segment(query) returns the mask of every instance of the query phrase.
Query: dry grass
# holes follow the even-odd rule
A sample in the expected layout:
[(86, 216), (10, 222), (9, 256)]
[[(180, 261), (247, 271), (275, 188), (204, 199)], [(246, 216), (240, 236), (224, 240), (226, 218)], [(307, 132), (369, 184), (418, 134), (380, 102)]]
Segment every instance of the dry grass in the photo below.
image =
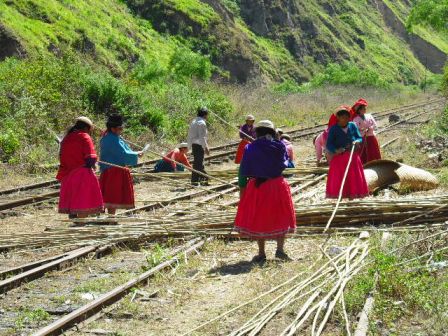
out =
[(266, 119), (272, 119), (277, 125), (296, 126), (304, 125), (304, 127), (322, 123), (327, 121), (330, 114), (333, 113), (334, 109), (342, 104), (351, 105), (360, 97), (367, 99), (370, 111), (379, 111), (398, 106), (411, 104), (426, 99), (429, 95), (422, 92), (401, 90), (395, 91), (371, 88), (341, 87), (326, 87), (318, 89), (310, 93), (282, 94), (272, 92), (267, 88), (254, 88), (241, 86), (237, 87), (233, 86), (227, 88), (227, 93), (235, 107), (235, 123), (240, 119), (240, 123), (244, 121), (244, 116), (248, 114), (254, 114), (257, 120)]

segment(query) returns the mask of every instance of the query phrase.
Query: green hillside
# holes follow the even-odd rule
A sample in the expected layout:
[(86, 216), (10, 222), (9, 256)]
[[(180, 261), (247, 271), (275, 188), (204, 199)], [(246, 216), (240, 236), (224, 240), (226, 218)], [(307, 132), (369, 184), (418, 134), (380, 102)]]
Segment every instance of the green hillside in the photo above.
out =
[[(81, 113), (89, 115), (100, 123), (108, 113), (119, 112), (126, 116), (133, 136), (176, 141), (184, 136), (192, 112), (198, 105), (207, 105), (223, 116), (229, 115), (233, 107), (218, 83), (245, 83), (274, 86), (278, 83), (297, 85), (311, 80), (317, 85), (328, 83), (369, 85), (386, 87), (394, 83), (409, 85), (419, 84), (425, 77), (425, 64), (440, 73), (448, 50), (448, 39), (426, 28), (414, 27), (415, 34), (408, 34), (403, 27), (410, 8), (408, 1), (318, 0), (303, 1), (293, 0), (82, 0), (0, 0), (0, 120), (7, 131), (0, 135), (0, 159), (11, 162), (42, 161), (52, 138), (49, 128), (60, 134), (73, 117)], [(218, 132), (221, 126), (212, 123), (212, 128)]]
[[(309, 1), (203, 0), (129, 0), (77, 1), (1, 0), (0, 5), (0, 24), (15, 37), (28, 55), (55, 52), (61, 45), (73, 47), (80, 52), (90, 55), (93, 60), (121, 73), (138, 60), (143, 58), (167, 68), (171, 56), (176, 48), (185, 47), (209, 57), (222, 70), (229, 72), (233, 80), (245, 81), (259, 77), (276, 80), (293, 79), (300, 81), (308, 80), (331, 62), (351, 61), (362, 67), (380, 70), (390, 81), (415, 82), (422, 78), (423, 66), (404, 40), (388, 28), (381, 13), (374, 3), (360, 0), (352, 1)], [(417, 27), (414, 32), (444, 52), (448, 51), (448, 40), (428, 29)], [(390, 7), (403, 22), (410, 9), (408, 1), (380, 1)]]

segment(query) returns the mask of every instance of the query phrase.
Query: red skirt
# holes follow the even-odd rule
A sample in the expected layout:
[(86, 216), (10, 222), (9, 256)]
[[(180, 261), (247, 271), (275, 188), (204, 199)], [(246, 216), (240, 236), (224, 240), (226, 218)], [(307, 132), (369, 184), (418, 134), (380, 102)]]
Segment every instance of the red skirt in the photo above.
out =
[(381, 153), (379, 144), (377, 140), (376, 136), (368, 136), (363, 139), (363, 142), (360, 151), (360, 155), (362, 163), (365, 164), (371, 161), (377, 160), (381, 159)]
[[(343, 190), (342, 197), (352, 199), (365, 197), (369, 195), (369, 191), (365, 177), (362, 163), (358, 153), (354, 152)], [(334, 155), (331, 161), (327, 180), (326, 191), (326, 198), (338, 198), (343, 178), (350, 156), (350, 152), (347, 151), (341, 154)]]
[(119, 209), (129, 209), (135, 207), (133, 180), (131, 175), (129, 169), (118, 168), (116, 167), (112, 167), (101, 173), (100, 180), (101, 189), (103, 196), (105, 207)]
[(283, 177), (278, 177), (270, 180), (263, 183), (257, 188), (255, 184), (255, 179), (251, 179), (239, 204), (235, 222), (235, 230), (241, 233), (241, 235), (249, 237), (253, 239), (271, 239), (281, 237), (290, 232), (294, 232), (296, 225), (296, 216), (289, 185)]
[(246, 140), (247, 139), (243, 139), (240, 141), (236, 154), (234, 163), (235, 162), (236, 164), (240, 164), (240, 163), (242, 160), (244, 153), (246, 145), (250, 144), (250, 141)]
[(92, 169), (84, 167), (80, 167), (71, 171), (61, 182), (59, 205), (59, 213), (74, 214), (72, 215), (83, 214), (87, 215), (92, 214), (100, 214), (104, 209), (101, 191), (98, 179)]

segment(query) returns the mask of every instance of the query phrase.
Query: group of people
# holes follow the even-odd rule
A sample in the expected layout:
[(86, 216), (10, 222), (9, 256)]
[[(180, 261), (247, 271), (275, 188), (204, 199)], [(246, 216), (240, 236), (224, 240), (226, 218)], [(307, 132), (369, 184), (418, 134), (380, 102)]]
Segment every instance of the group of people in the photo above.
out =
[[(144, 153), (140, 151), (133, 151), (121, 136), (124, 129), (123, 117), (115, 114), (108, 117), (106, 124), (106, 130), (101, 133), (99, 161), (91, 135), (96, 127), (88, 117), (80, 117), (75, 120), (75, 124), (68, 130), (60, 145), (60, 163), (57, 178), (61, 184), (59, 207), (59, 212), (68, 214), (70, 219), (81, 218), (102, 213), (107, 209), (108, 215), (115, 215), (117, 209), (130, 209), (135, 207), (133, 180), (129, 168), (137, 165), (139, 157)], [(210, 152), (207, 141), (207, 128), (206, 121), (209, 111), (205, 108), (199, 108), (197, 116), (191, 124), (188, 137), (188, 142), (181, 143), (156, 163), (155, 172), (167, 172), (182, 171), (186, 168), (192, 170), (192, 185), (207, 184), (207, 179), (204, 167), (204, 156)], [(191, 147), (194, 158), (193, 167), (189, 162), (187, 154)], [(99, 162), (100, 174), (99, 180), (95, 173), (95, 167)], [(76, 221), (77, 225), (84, 225), (85, 221)]]
[[(241, 234), (257, 241), (258, 245), (258, 254), (253, 258), (254, 262), (266, 262), (265, 242), (269, 239), (277, 240), (276, 258), (286, 260), (291, 258), (284, 252), (285, 234), (295, 231), (296, 223), (296, 216), (289, 186), (283, 175), (284, 170), (290, 167), (290, 161), (293, 160), (292, 145), (288, 151), (289, 139), (279, 134), (270, 120), (262, 120), (253, 129), (247, 124), (239, 131), (245, 135), (255, 135), (251, 141), (248, 137), (243, 137), (239, 149), (240, 153), (237, 157), (240, 163), (239, 176), (239, 186), (244, 189), (241, 197), (235, 221), (235, 230)], [(331, 116), (326, 130), (315, 139), (316, 153), (318, 164), (322, 164), (322, 157), (324, 152), (329, 166), (326, 190), (326, 198), (339, 198), (340, 193), (343, 198), (355, 199), (368, 196), (369, 192), (362, 164), (375, 160), (381, 159), (380, 149), (375, 134), (376, 122), (372, 115), (366, 113), (368, 104), (365, 99), (359, 99), (351, 108), (347, 106), (339, 106)], [(254, 121), (253, 116), (248, 116), (248, 121)]]
[[(120, 115), (112, 115), (107, 119), (106, 130), (102, 133), (100, 143), (100, 161), (91, 137), (95, 127), (92, 121), (86, 117), (77, 118), (74, 125), (69, 129), (60, 146), (60, 164), (57, 177), (61, 184), (59, 206), (59, 212), (68, 214), (70, 218), (85, 218), (90, 215), (101, 214), (106, 208), (110, 215), (114, 215), (117, 209), (127, 209), (135, 207), (133, 181), (129, 168), (137, 164), (139, 156), (142, 156), (142, 152), (133, 151), (121, 137), (124, 128), (123, 119)], [(100, 174), (99, 180), (95, 174), (94, 168), (99, 160)], [(79, 222), (78, 221), (78, 226), (86, 223)]]
[[(241, 191), (239, 204), (235, 220), (235, 230), (243, 235), (258, 241), (258, 253), (253, 259), (254, 263), (266, 261), (265, 243), (269, 238), (277, 241), (276, 259), (290, 260), (284, 250), (285, 235), (296, 230), (296, 216), (290, 188), (283, 174), (285, 169), (294, 167), (294, 152), (290, 137), (268, 120), (259, 121), (256, 125), (254, 115), (247, 115), (245, 124), (240, 128), (240, 142), (235, 158), (235, 163), (239, 164), (238, 183)], [(129, 168), (135, 166), (142, 152), (133, 151), (121, 137), (124, 126), (122, 117), (118, 115), (111, 115), (108, 120), (100, 141), (100, 161), (98, 159), (91, 136), (94, 126), (91, 120), (85, 117), (78, 118), (74, 126), (69, 129), (61, 144), (60, 153), (60, 166), (57, 177), (61, 182), (59, 212), (69, 214), (69, 218), (84, 218), (92, 214), (99, 214), (106, 208), (111, 216), (120, 208), (126, 209), (135, 207), (133, 183)], [(366, 113), (368, 104), (364, 99), (360, 99), (351, 107), (341, 106), (331, 115), (327, 128), (314, 140), (318, 164), (322, 163), (324, 154), (329, 166), (326, 193), (327, 198), (338, 198), (341, 191), (344, 198), (361, 198), (367, 196), (369, 192), (364, 174), (363, 163), (382, 158), (375, 134), (376, 122), (372, 115)], [(208, 176), (204, 168), (204, 157), (210, 153), (207, 138), (207, 120), (209, 111), (205, 108), (199, 108), (196, 117), (190, 125), (187, 142), (182, 143), (163, 157), (155, 166), (155, 172), (183, 171), (185, 167), (192, 171), (191, 184), (196, 185), (208, 184)], [(192, 166), (188, 160), (187, 154), (191, 147), (194, 161)], [(101, 175), (97, 178), (93, 169), (98, 161)]]

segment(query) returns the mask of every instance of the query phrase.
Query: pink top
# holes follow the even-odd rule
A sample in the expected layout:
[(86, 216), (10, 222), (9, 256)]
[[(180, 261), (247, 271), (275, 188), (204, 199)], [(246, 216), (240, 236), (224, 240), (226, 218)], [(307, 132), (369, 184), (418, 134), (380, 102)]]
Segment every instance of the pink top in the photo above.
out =
[(370, 114), (365, 114), (365, 119), (361, 118), (360, 116), (356, 116), (353, 121), (357, 126), (358, 127), (362, 137), (369, 136), (375, 136), (375, 132), (374, 132), (377, 127), (376, 121), (375, 121), (374, 117)]
[(287, 154), (290, 161), (294, 161), (294, 155), (292, 143), (285, 139), (284, 139), (282, 140), (281, 140), (284, 144), (286, 148)]
[(315, 140), (315, 144), (314, 142), (315, 148), (317, 161), (321, 161), (322, 157), (323, 157), (323, 153), (325, 149), (327, 137), (328, 137), (328, 132), (326, 131), (324, 131), (318, 135)]

